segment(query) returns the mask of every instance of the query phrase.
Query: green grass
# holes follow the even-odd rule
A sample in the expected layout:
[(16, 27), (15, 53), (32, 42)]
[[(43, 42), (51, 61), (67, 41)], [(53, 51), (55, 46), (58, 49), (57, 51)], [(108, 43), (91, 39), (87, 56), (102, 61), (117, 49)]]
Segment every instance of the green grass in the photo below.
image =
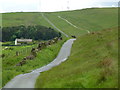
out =
[(2, 88), (2, 59), (0, 59), (0, 88)]
[[(46, 13), (48, 12), (44, 13), (44, 14), (47, 18), (61, 30), (70, 36), (73, 35), (79, 36), (87, 33), (86, 30), (92, 31), (96, 31), (101, 30), (107, 28), (114, 27), (118, 26), (118, 8), (91, 8), (89, 9), (78, 10), (72, 11), (56, 12), (52, 12)], [(42, 17), (41, 13), (33, 12), (35, 13), (26, 13), (23, 12), (19, 13), (6, 13), (2, 14), (3, 18), (3, 25), (4, 27), (8, 26), (12, 26), (19, 25), (23, 24), (27, 26), (30, 25), (41, 25), (49, 27), (53, 27)], [(80, 28), (78, 29), (77, 29), (72, 26), (65, 21), (59, 18), (58, 17), (58, 16), (62, 16), (61, 17), (66, 19), (70, 22), (78, 27)]]
[[(30, 53), (30, 51), (32, 47), (36, 47), (36, 45), (22, 46), (12, 46), (13, 49), (14, 47), (14, 49), (10, 51), (10, 50), (3, 50), (3, 52), (6, 56), (6, 57), (2, 59), (2, 72), (3, 70), (2, 75), (3, 75), (2, 78), (3, 78), (2, 82), (2, 86), (3, 86), (14, 77), (19, 74), (23, 73), (27, 73), (34, 69), (40, 68), (41, 67), (51, 62), (57, 55), (62, 45), (65, 41), (66, 40), (61, 40), (63, 41), (59, 41), (59, 42), (48, 47), (44, 49), (39, 52), (38, 53), (36, 58), (32, 60), (28, 60), (27, 63), (22, 66), (16, 66), (16, 64), (18, 64), (24, 57), (29, 55)], [(15, 56), (15, 52), (17, 51), (21, 52), (19, 56)], [(4, 49), (4, 47), (2, 48)]]
[[(89, 9), (79, 10), (71, 11), (63, 12), (49, 13), (45, 13), (46, 16), (57, 26), (66, 33), (70, 35), (74, 35), (79, 36), (82, 34), (87, 33), (86, 30), (93, 31), (101, 30), (107, 28), (118, 26), (118, 8), (93, 8)], [(70, 22), (78, 27), (80, 29), (77, 29), (72, 26), (65, 21), (57, 17), (60, 16), (65, 19), (66, 19)]]
[(17, 13), (4, 13), (2, 14), (2, 18), (3, 22), (2, 23), (3, 27), (12, 26), (26, 25), (24, 26), (32, 25), (38, 25), (49, 26), (49, 22), (48, 24), (42, 17), (40, 13), (30, 12), (25, 12), (27, 13), (21, 12)]
[[(56, 88), (60, 87), (60, 88), (64, 87), (69, 88), (73, 87), (75, 88), (79, 87), (86, 88), (96, 87), (100, 88), (105, 87), (118, 87), (117, 82), (117, 63), (117, 48), (118, 50), (117, 43), (117, 29), (113, 28), (118, 26), (118, 8), (90, 8), (92, 9), (87, 9), (71, 11), (59, 12), (47, 12), (43, 14), (57, 27), (64, 32), (70, 36), (72, 35), (76, 35), (78, 37), (73, 46), (71, 55), (67, 61), (59, 66), (56, 67), (49, 71), (42, 73), (38, 79), (36, 85), (36, 87), (51, 87)], [(27, 26), (30, 25), (41, 25), (49, 27), (53, 27), (42, 17), (41, 13), (33, 12), (30, 13), (26, 12), (21, 12), (19, 13), (6, 13), (2, 14), (3, 18), (3, 25), (4, 27), (11, 26), (17, 26), (22, 24)], [(41, 64), (42, 60), (31, 61), (29, 62), (21, 68), (14, 68), (6, 64), (6, 63), (9, 59), (5, 60), (7, 61), (3, 60), (3, 65), (4, 63), (7, 65), (3, 66), (7, 69), (5, 71), (3, 68), (3, 73), (9, 76), (3, 76), (4, 80), (3, 81), (3, 85), (7, 82), (13, 77), (18, 74), (28, 72), (32, 69), (37, 68), (39, 67), (37, 62), (35, 61), (40, 61)], [(51, 52), (47, 49), (42, 51), (39, 57), (43, 59), (47, 56), (48, 56), (47, 53), (49, 53), (49, 57), (46, 57), (49, 59), (43, 60), (43, 63), (46, 62), (50, 61), (49, 58), (54, 56), (54, 52), (55, 52), (57, 47), (56, 45), (50, 48), (53, 48), (53, 52)], [(72, 26), (65, 21), (57, 17), (60, 16), (78, 27), (80, 29), (77, 29)], [(9, 60), (15, 64), (16, 63), (20, 61), (23, 56), (13, 59)], [(98, 32), (98, 31), (103, 34), (87, 34), (86, 30), (88, 30), (91, 32)], [(103, 64), (108, 65), (108, 68)], [(110, 28), (109, 30), (104, 30), (107, 29)], [(60, 47), (58, 42), (58, 47)], [(10, 68), (12, 70), (9, 70), (9, 66)], [(30, 64), (34, 63), (34, 65)], [(12, 51), (11, 54), (13, 53)], [(108, 64), (105, 63), (107, 62)]]
[(117, 88), (118, 86), (118, 28), (111, 28), (97, 32), (94, 34), (88, 34), (80, 37), (74, 42), (71, 54), (67, 61), (56, 67), (55, 67), (48, 71), (42, 73), (38, 78), (36, 82), (36, 88)]

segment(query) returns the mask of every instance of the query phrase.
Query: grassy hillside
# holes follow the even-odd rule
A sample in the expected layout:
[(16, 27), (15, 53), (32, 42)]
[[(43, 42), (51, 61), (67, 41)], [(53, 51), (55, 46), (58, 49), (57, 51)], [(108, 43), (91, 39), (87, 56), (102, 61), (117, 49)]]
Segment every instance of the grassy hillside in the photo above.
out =
[(85, 35), (80, 37), (74, 42), (71, 54), (67, 61), (56, 67), (48, 71), (42, 73), (39, 77), (36, 82), (36, 88), (117, 88), (118, 86), (118, 28), (109, 28), (98, 32)]
[(2, 21), (3, 27), (12, 26), (16, 26), (21, 25), (21, 24), (26, 26), (33, 25), (39, 25), (50, 26), (49, 23), (46, 22), (42, 17), (40, 13), (29, 12), (23, 13), (25, 12), (19, 12), (15, 13), (3, 13), (2, 15), (3, 23)]
[[(118, 80), (117, 73), (117, 56), (117, 48), (118, 50), (117, 43), (117, 28), (112, 28), (118, 26), (118, 8), (90, 8), (92, 9), (77, 10), (73, 11), (57, 12), (49, 12), (43, 13), (45, 17), (49, 19), (54, 25), (64, 32), (70, 36), (72, 35), (76, 35), (77, 36), (77, 40), (75, 42), (73, 46), (71, 55), (67, 61), (59, 66), (52, 69), (52, 70), (42, 73), (38, 79), (36, 85), (36, 87), (64, 87), (68, 88), (75, 87), (81, 87), (85, 88), (92, 87), (117, 87), (117, 78)], [(42, 17), (42, 13), (32, 12), (30, 13), (26, 12), (20, 12), (18, 13), (6, 13), (2, 14), (3, 20), (3, 27), (12, 26), (17, 26), (21, 25), (21, 24), (26, 26), (31, 25), (40, 25), (54, 28), (46, 21), (44, 17)], [(3, 65), (3, 74), (8, 76), (3, 76), (4, 80), (3, 81), (3, 85), (7, 82), (13, 77), (18, 74), (28, 72), (28, 71), (38, 67), (38, 62), (31, 61), (29, 65), (29, 63), (21, 68), (13, 68), (14, 64), (18, 62), (21, 57), (18, 57), (19, 59), (15, 58), (14, 60), (10, 58), (10, 62), (12, 66), (7, 65), (9, 58), (5, 60), (4, 58), (3, 63), (6, 65)], [(52, 61), (56, 54), (57, 56), (56, 48), (58, 52), (60, 48), (60, 47), (63, 42), (60, 43), (52, 47), (52, 52), (51, 49), (47, 49), (42, 52), (40, 52), (40, 58), (41, 58), (45, 59), (41, 66), (46, 64), (46, 61), (48, 64), (48, 61)], [(88, 29), (91, 32), (95, 31), (100, 33), (87, 34)], [(9, 66), (10, 68), (12, 72), (10, 74)], [(35, 65), (30, 66), (32, 65), (31, 64), (35, 63)], [(48, 51), (49, 53), (50, 51), (49, 56), (48, 56)], [(41, 60), (39, 58), (40, 62), (41, 64)], [(38, 58), (35, 58), (38, 60), (39, 56)], [(47, 56), (49, 57), (45, 58)], [(18, 61), (15, 60), (17, 59)], [(14, 62), (11, 61), (16, 61)]]
[[(46, 16), (57, 26), (62, 30), (67, 33), (70, 34), (74, 35), (72, 34), (74, 34), (78, 36), (82, 34), (82, 33), (86, 33), (86, 30), (93, 31), (101, 30), (103, 29), (112, 27), (117, 26), (118, 22), (117, 23), (118, 17), (118, 9), (116, 8), (92, 8), (90, 9), (79, 10), (73, 11), (64, 12), (50, 13), (45, 13)], [(78, 27), (80, 29), (75, 28), (69, 24), (65, 21), (57, 17), (60, 16), (65, 19), (67, 20)]]
[[(50, 13), (44, 13), (44, 17), (45, 16), (54, 24), (61, 30), (67, 34), (70, 35), (75, 35), (79, 36), (88, 32), (85, 30), (94, 31), (101, 30), (107, 28), (118, 26), (118, 8), (92, 8), (90, 9), (79, 10), (71, 11), (60, 12)], [(53, 27), (42, 17), (41, 13), (26, 13), (20, 12), (22, 13), (4, 13), (3, 16), (3, 26), (7, 26), (20, 25), (22, 24), (27, 25), (34, 25), (38, 24), (49, 27)], [(71, 25), (64, 20), (61, 19), (57, 16), (60, 16), (65, 19), (69, 21), (71, 23), (78, 27), (79, 28), (76, 28)]]
[[(34, 44), (36, 45), (22, 46), (6, 46), (9, 47), (13, 48), (13, 50), (4, 50), (5, 46), (3, 47), (1, 48), (3, 48), (2, 53), (6, 55), (5, 56), (2, 60), (2, 72), (3, 70), (2, 75), (3, 75), (2, 78), (3, 78), (2, 83), (3, 86), (10, 80), (17, 75), (23, 73), (27, 73), (34, 69), (40, 68), (41, 67), (51, 62), (57, 55), (62, 45), (65, 41), (66, 40), (61, 40), (63, 41), (59, 41), (59, 42), (48, 47), (44, 49), (37, 53), (37, 57), (36, 58), (32, 60), (28, 60), (27, 63), (22, 66), (16, 66), (16, 64), (18, 64), (21, 60), (22, 62), (22, 59), (30, 54), (30, 49), (31, 51), (32, 47), (36, 47), (38, 45)], [(19, 56), (16, 56), (16, 51), (21, 53), (20, 54)]]

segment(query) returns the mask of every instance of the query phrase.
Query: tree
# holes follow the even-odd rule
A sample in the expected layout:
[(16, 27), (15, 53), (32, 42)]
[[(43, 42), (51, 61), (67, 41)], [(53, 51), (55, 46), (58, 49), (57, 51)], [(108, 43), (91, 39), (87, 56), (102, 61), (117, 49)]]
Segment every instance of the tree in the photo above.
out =
[(48, 27), (38, 25), (34, 26), (29, 26), (25, 27), (24, 25), (20, 25), (20, 26), (5, 27), (2, 28), (2, 41), (12, 41), (16, 39), (17, 38), (22, 38), (20, 37), (26, 38), (30, 38), (36, 40), (48, 40), (52, 39), (56, 37), (60, 37), (61, 35), (61, 33), (59, 32), (57, 32), (53, 29), (51, 27), (47, 28)]

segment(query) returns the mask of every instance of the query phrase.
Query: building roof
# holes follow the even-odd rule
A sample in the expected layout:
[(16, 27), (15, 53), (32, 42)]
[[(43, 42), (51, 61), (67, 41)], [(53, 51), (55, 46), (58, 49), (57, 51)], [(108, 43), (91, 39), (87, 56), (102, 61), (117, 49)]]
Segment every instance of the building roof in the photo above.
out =
[(32, 39), (16, 39), (15, 42), (17, 40), (19, 42), (32, 42)]

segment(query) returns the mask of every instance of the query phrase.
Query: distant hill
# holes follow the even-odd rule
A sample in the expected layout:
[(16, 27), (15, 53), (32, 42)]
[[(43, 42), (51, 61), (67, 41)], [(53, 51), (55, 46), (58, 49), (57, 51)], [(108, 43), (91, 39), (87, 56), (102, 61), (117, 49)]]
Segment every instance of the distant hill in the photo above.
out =
[[(44, 13), (44, 17), (45, 16), (57, 27), (64, 32), (69, 35), (74, 35), (78, 36), (87, 33), (87, 30), (91, 31), (89, 32), (105, 29), (105, 28), (116, 27), (118, 24), (118, 8), (92, 8), (88, 9), (78, 10), (73, 11), (55, 12), (48, 12)], [(20, 24), (28, 26), (29, 25), (41, 25), (49, 27), (53, 27), (42, 17), (41, 13), (33, 12), (20, 12), (18, 13), (4, 13), (3, 16), (3, 25), (4, 27), (9, 26), (22, 25)], [(75, 25), (76, 27), (72, 26)], [(65, 21), (66, 20), (68, 21)], [(71, 25), (72, 24), (74, 25)], [(77, 27), (79, 28), (76, 28)]]

